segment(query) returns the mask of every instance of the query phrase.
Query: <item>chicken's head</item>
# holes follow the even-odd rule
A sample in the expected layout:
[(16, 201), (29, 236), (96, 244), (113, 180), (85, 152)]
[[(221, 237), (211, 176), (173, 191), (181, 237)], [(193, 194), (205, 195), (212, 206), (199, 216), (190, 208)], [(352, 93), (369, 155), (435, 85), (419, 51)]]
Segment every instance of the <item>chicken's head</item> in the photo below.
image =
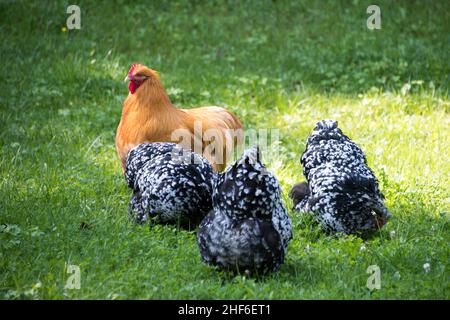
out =
[(131, 66), (131, 67), (125, 79), (125, 81), (130, 81), (129, 88), (130, 94), (134, 94), (139, 87), (148, 79), (153, 77), (154, 78), (159, 78), (159, 73), (141, 64), (137, 63), (136, 63)]

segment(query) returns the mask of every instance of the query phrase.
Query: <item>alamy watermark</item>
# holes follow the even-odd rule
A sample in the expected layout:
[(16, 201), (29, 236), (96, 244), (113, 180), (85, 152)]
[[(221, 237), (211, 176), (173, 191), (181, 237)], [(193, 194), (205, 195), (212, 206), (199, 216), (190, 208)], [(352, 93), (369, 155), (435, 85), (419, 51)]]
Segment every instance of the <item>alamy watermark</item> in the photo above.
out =
[(80, 266), (76, 265), (67, 265), (66, 272), (66, 273), (70, 275), (66, 281), (65, 289), (70, 289), (70, 290), (74, 289), (78, 289), (78, 291), (81, 287), (81, 277)]
[[(177, 143), (179, 147), (175, 148), (172, 153), (172, 161), (179, 163), (184, 162), (201, 163), (200, 159), (195, 157), (191, 158), (187, 150), (203, 155), (206, 158), (216, 164), (225, 164), (236, 155), (240, 154), (249, 147), (257, 146), (266, 159), (270, 159), (278, 156), (279, 152), (280, 130), (275, 128), (269, 129), (224, 129), (210, 128), (203, 130), (202, 125), (202, 121), (194, 121), (193, 133), (188, 129), (178, 129), (173, 131), (171, 135), (171, 140)], [(180, 147), (186, 151), (182, 153)]]
[(375, 5), (371, 5), (367, 7), (366, 13), (371, 14), (368, 18), (366, 22), (367, 27), (369, 30), (380, 29), (381, 29), (381, 10), (379, 6)]
[(376, 289), (379, 290), (381, 289), (381, 271), (378, 265), (371, 265), (367, 268), (366, 273), (371, 274), (368, 278), (367, 281), (366, 285), (368, 289), (372, 291)]
[(77, 5), (71, 5), (67, 7), (66, 12), (66, 13), (71, 15), (67, 18), (66, 23), (67, 29), (71, 30), (76, 29), (81, 29), (81, 10), (79, 6)]

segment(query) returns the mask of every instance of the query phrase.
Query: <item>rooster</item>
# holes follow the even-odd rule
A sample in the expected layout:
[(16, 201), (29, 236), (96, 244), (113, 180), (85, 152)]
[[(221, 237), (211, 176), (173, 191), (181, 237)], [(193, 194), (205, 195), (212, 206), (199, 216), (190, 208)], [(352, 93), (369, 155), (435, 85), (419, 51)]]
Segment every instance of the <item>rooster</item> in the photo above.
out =
[(304, 175), (308, 181), (294, 186), (290, 193), (294, 203), (294, 209), (301, 212), (311, 212), (328, 233), (342, 232), (348, 234), (363, 234), (381, 228), (388, 220), (390, 215), (384, 204), (384, 197), (378, 187), (378, 181), (373, 172), (367, 165), (366, 158), (362, 150), (339, 129), (337, 121), (329, 120), (323, 120), (318, 123), (308, 139), (306, 149), (301, 158)]
[(265, 167), (261, 162), (259, 149), (252, 148), (245, 151), (243, 156), (215, 180), (213, 191), (213, 208), (200, 225), (197, 238), (202, 260), (207, 263), (226, 270), (264, 273), (278, 269), (284, 260), (288, 245), (292, 237), (292, 223), (281, 200), (281, 189), (278, 181)]
[(141, 64), (133, 64), (125, 80), (129, 82), (129, 93), (123, 105), (123, 109), (115, 140), (116, 149), (124, 171), (126, 167), (126, 159), (129, 151), (138, 144), (146, 142), (178, 142), (182, 147), (200, 153), (210, 161), (216, 171), (221, 171), (225, 169), (227, 159), (232, 157), (236, 144), (242, 143), (243, 135), (243, 125), (236, 115), (226, 109), (214, 106), (190, 109), (178, 109), (171, 102), (161, 82), (159, 73)]

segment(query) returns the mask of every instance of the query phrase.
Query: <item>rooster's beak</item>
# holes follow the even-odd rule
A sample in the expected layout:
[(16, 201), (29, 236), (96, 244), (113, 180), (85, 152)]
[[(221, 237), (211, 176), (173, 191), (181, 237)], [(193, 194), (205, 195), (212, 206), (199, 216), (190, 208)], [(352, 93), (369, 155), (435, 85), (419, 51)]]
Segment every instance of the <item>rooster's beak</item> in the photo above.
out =
[(124, 80), (124, 82), (131, 81), (131, 77), (128, 75), (127, 75)]

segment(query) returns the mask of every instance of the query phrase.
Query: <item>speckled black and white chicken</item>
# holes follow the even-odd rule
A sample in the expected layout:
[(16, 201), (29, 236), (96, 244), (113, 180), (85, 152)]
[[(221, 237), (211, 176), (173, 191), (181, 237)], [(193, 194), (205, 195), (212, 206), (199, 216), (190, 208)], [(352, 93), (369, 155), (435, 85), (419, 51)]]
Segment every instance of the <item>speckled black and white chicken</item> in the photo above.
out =
[(371, 230), (376, 230), (382, 227), (389, 218), (389, 213), (384, 203), (384, 197), (378, 187), (378, 181), (373, 172), (367, 165), (366, 158), (362, 150), (339, 129), (337, 121), (329, 120), (324, 120), (317, 123), (307, 142), (306, 149), (301, 158), (301, 163), (303, 167), (303, 173), (308, 181), (295, 185), (291, 191), (291, 196), (294, 202), (294, 209), (301, 212), (309, 212), (319, 221), (327, 232), (331, 233), (342, 232), (348, 234), (364, 233)]
[(129, 205), (129, 213), (131, 218), (141, 224), (151, 219), (156, 223), (176, 223), (182, 226), (192, 227), (198, 225), (212, 207), (212, 186), (215, 175), (209, 162), (201, 156), (188, 150), (183, 149), (174, 143), (159, 142), (155, 143), (144, 143), (137, 146), (130, 151), (127, 158), (125, 176), (128, 185), (134, 192)]
[(284, 260), (288, 245), (292, 237), (292, 226), (291, 221), (281, 200), (281, 189), (278, 181), (262, 164), (258, 148), (253, 148), (245, 151), (242, 157), (227, 169), (215, 182), (213, 193), (213, 209), (205, 218), (200, 225), (197, 237), (201, 255), (203, 261), (220, 269), (249, 272), (264, 273), (268, 271), (277, 270)]

